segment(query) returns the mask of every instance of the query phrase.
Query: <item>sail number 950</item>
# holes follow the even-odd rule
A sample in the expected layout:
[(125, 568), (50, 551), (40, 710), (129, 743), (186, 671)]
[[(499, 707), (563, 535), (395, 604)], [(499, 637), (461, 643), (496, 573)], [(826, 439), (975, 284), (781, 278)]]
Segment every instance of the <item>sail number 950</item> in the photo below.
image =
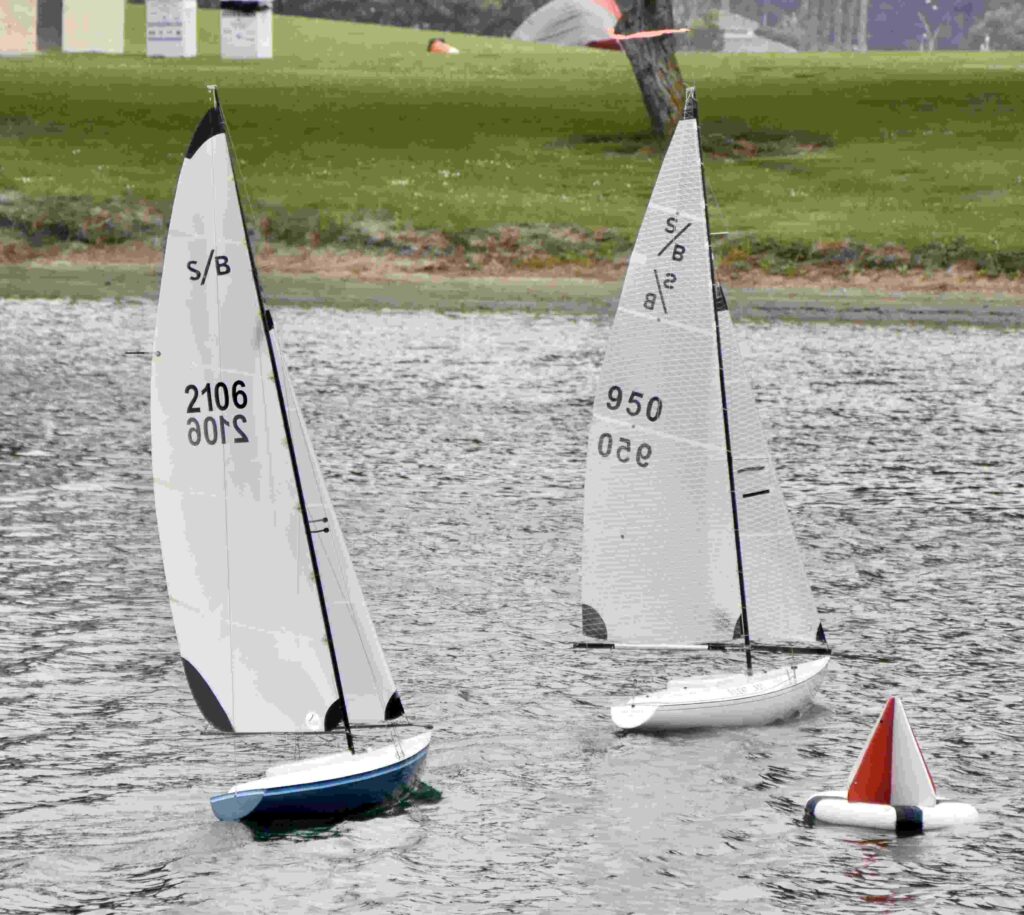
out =
[(247, 418), (243, 411), (249, 402), (244, 380), (238, 379), (229, 386), (226, 382), (208, 383), (201, 387), (190, 383), (183, 391), (189, 399), (186, 408), (186, 414), (209, 414), (204, 417), (189, 415), (186, 421), (188, 441), (192, 446), (250, 442), (245, 430)]
[[(626, 401), (625, 412), (630, 416), (636, 417), (644, 412), (648, 420), (653, 423), (659, 419), (662, 411), (662, 400), (657, 395), (650, 397), (644, 409), (644, 393), (633, 390)], [(622, 407), (624, 399), (623, 389), (619, 385), (614, 385), (609, 388), (606, 406), (610, 410), (615, 411)]]
[(639, 467), (645, 468), (649, 466), (653, 448), (647, 443), (638, 443), (634, 453), (632, 440), (625, 437), (619, 437), (616, 444), (612, 433), (604, 432), (597, 438), (597, 453), (602, 457), (611, 457), (613, 453), (620, 463), (627, 464), (634, 460)]

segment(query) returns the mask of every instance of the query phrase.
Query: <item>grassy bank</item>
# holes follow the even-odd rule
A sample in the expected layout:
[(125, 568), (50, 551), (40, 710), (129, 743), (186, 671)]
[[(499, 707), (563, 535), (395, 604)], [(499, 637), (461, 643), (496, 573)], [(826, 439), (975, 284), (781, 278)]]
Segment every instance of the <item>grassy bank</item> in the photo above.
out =
[[(628, 250), (660, 161), (661, 149), (649, 139), (635, 81), (623, 55), (466, 36), (448, 36), (464, 53), (450, 58), (426, 54), (422, 32), (278, 16), (273, 61), (226, 62), (219, 59), (217, 12), (200, 11), (200, 57), (192, 62), (144, 58), (144, 8), (128, 7), (128, 55), (120, 57), (49, 55), (0, 61), (0, 240), (11, 246), (58, 242), (90, 244), (161, 238), (183, 149), (205, 103), (205, 84), (219, 83), (255, 216), (264, 237), (275, 243), (327, 245), (476, 258), (502, 248), (510, 260), (532, 266), (610, 258)], [(723, 244), (726, 261), (784, 273), (811, 262), (856, 268), (933, 269), (968, 260), (989, 273), (1018, 273), (1024, 266), (1024, 173), (1019, 153), (1024, 135), (1024, 63), (1018, 54), (684, 55), (684, 75), (699, 86), (714, 228), (735, 233)]]

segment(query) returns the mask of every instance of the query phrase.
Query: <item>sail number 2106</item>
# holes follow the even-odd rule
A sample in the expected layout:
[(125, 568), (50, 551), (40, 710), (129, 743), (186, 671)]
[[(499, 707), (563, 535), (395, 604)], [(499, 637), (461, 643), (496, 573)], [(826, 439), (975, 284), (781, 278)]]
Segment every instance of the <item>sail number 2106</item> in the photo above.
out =
[(186, 407), (187, 440), (192, 446), (245, 443), (250, 442), (245, 429), (247, 419), (244, 410), (249, 401), (244, 380), (238, 379), (229, 386), (226, 382), (207, 383), (201, 387), (190, 383), (183, 391), (188, 399)]

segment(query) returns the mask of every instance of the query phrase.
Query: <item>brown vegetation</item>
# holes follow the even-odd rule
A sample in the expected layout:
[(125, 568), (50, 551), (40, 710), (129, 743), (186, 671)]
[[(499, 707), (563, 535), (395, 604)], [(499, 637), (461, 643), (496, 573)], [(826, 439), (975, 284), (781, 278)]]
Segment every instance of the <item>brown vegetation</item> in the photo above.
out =
[[(436, 253), (445, 246), (410, 237), (407, 253), (398, 254), (316, 247), (280, 249), (265, 243), (258, 252), (258, 264), (263, 273), (307, 275), (336, 279), (382, 280), (418, 276), (463, 277), (574, 278), (613, 282), (623, 277), (627, 261), (624, 257), (565, 262), (535, 250), (523, 251), (512, 228), (495, 236), (484, 250), (455, 249), (445, 253)], [(777, 274), (745, 260), (725, 257), (718, 271), (724, 283), (762, 289), (830, 289), (845, 288), (884, 292), (963, 292), (1024, 294), (1024, 279), (1001, 275), (990, 276), (978, 271), (974, 262), (962, 262), (941, 270), (909, 269), (851, 269), (847, 264), (808, 263)], [(111, 245), (37, 247), (21, 243), (0, 244), (0, 264), (53, 264), (146, 266), (159, 270), (163, 251), (149, 244), (137, 242)], [(893, 262), (906, 264), (906, 253), (894, 248), (889, 253)]]

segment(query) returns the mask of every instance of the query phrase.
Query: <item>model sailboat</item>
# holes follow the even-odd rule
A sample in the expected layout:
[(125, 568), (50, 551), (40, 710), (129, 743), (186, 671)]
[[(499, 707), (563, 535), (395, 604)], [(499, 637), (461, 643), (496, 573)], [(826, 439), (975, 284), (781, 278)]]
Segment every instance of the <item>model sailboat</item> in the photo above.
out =
[(159, 300), (151, 389), (152, 451), (155, 499), (168, 592), (185, 672), (194, 698), (207, 721), (220, 731), (240, 733), (321, 733), (343, 729), (349, 751), (271, 768), (264, 777), (237, 786), (210, 801), (219, 819), (330, 816), (381, 802), (413, 779), (426, 756), (430, 737), (427, 732), (356, 754), (351, 729), (356, 723), (393, 723), (405, 713), (371, 620), (284, 364), (270, 312), (264, 305), (237, 189), (225, 121), (214, 89), (214, 103), (194, 133), (181, 170), (168, 233)]
[[(690, 89), (684, 114), (667, 152), (633, 251), (600, 376), (589, 437), (585, 490), (582, 591), (584, 647), (684, 650), (738, 649), (746, 652), (746, 673), (670, 681), (667, 689), (612, 708), (612, 718), (620, 728), (653, 730), (766, 723), (790, 715), (808, 702), (824, 676), (830, 658), (743, 365), (725, 298), (715, 279), (707, 217), (696, 100)], [(791, 664), (755, 673), (752, 657), (760, 651), (791, 653)], [(801, 663), (794, 660), (802, 652), (826, 655)]]

